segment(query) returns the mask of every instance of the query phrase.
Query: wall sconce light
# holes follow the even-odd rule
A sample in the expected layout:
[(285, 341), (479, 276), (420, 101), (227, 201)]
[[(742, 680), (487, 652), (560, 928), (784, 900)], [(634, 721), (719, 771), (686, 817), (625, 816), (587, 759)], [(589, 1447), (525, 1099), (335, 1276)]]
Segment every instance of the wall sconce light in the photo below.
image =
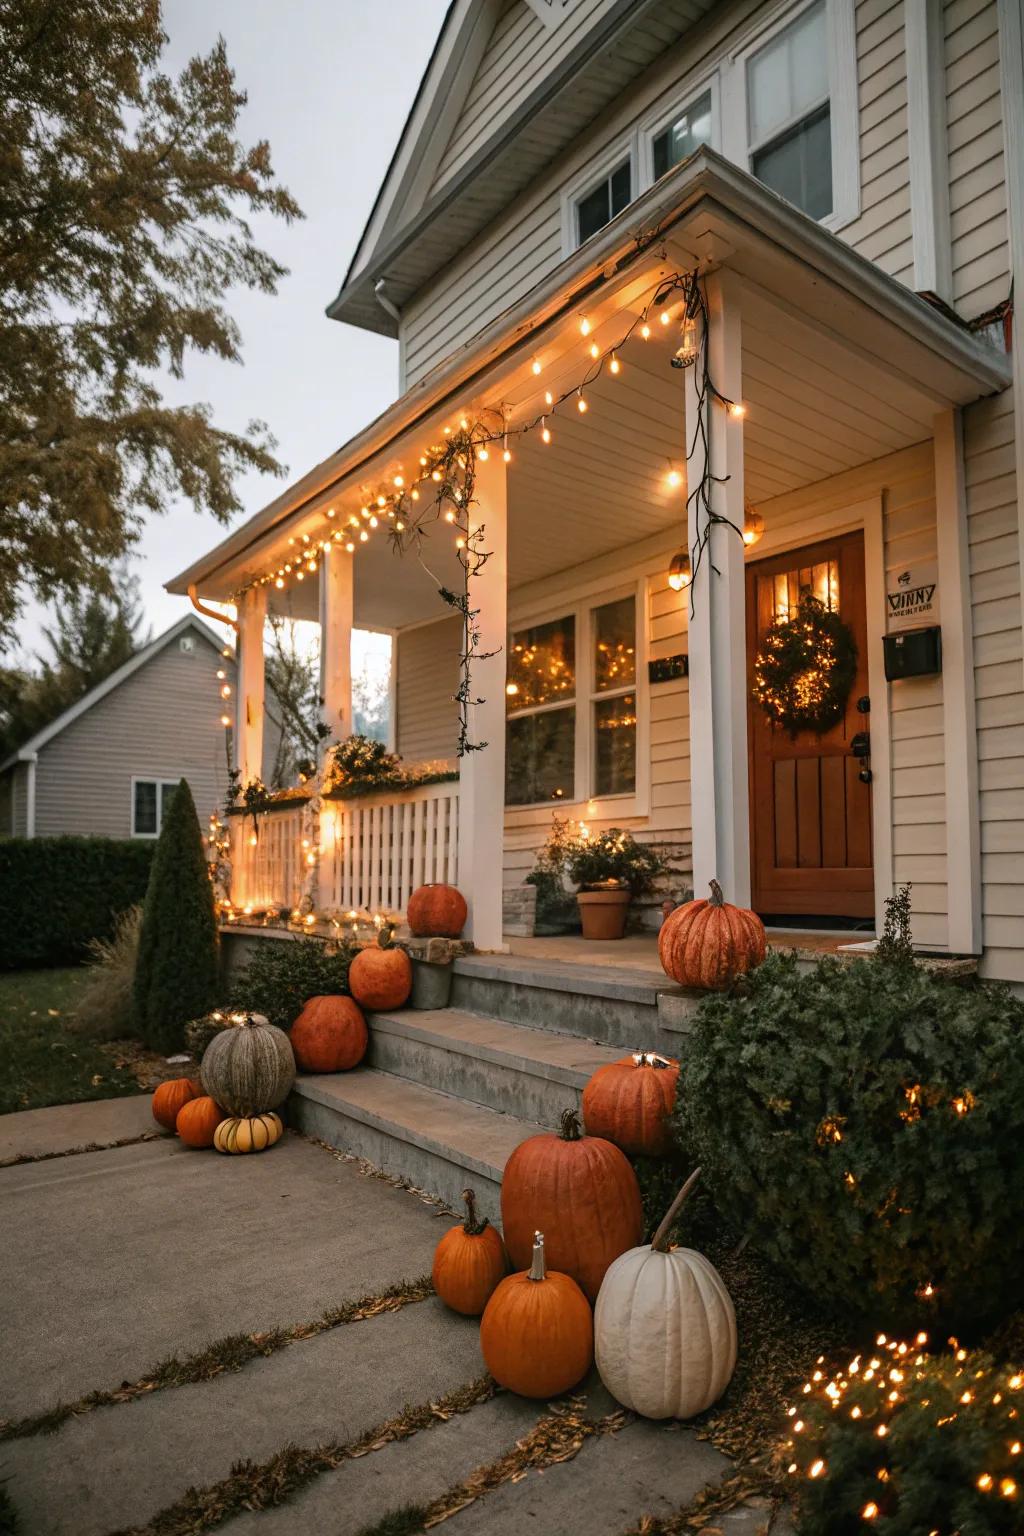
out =
[(745, 511), (743, 530), (743, 542), (746, 547), (750, 547), (756, 544), (764, 534), (765, 526), (763, 517), (752, 507), (748, 506)]
[(688, 554), (684, 551), (679, 551), (672, 558), (668, 573), (668, 584), (671, 589), (678, 592), (687, 588), (691, 582), (691, 566)]

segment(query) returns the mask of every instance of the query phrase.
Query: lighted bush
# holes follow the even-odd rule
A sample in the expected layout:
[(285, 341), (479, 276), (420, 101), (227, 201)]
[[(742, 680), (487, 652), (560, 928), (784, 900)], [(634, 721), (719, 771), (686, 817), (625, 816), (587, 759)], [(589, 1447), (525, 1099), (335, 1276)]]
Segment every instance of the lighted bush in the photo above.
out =
[(788, 1432), (782, 1452), (795, 1490), (797, 1536), (861, 1536), (872, 1529), (889, 1536), (925, 1536), (929, 1533), (956, 1533), (960, 1536), (1008, 1536), (1024, 1528), (1022, 1502), (1024, 1377), (1014, 1369), (996, 1366), (988, 1356), (962, 1351), (930, 1357), (883, 1337), (874, 1352), (849, 1362), (847, 1371), (808, 1382), (789, 1413)]
[(702, 1001), (684, 1059), (676, 1112), (678, 1138), (692, 1160), (701, 1162), (716, 1207), (790, 1277), (827, 1308), (869, 1319), (874, 1326), (929, 1326), (936, 1317), (960, 1331), (998, 1316), (1019, 1299), (1024, 1253), (1024, 1005), (1003, 988), (955, 987), (912, 965), (822, 960), (802, 976), (793, 958), (773, 955), (727, 994)]
[(354, 951), (343, 944), (331, 953), (320, 940), (309, 938), (278, 940), (268, 938), (256, 944), (252, 958), (230, 987), (232, 1005), (266, 1016), (273, 1025), (288, 1030), (307, 1001), (312, 996), (348, 994), (348, 973)]

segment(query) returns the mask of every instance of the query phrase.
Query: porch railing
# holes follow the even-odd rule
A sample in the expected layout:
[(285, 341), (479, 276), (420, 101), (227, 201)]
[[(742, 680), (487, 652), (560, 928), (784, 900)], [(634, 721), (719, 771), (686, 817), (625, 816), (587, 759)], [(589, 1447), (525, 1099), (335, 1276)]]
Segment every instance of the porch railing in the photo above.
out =
[[(459, 784), (454, 780), (358, 799), (324, 799), (320, 815), (320, 857), (317, 906), (320, 911), (404, 913), (413, 889), (422, 884), (434, 882), (458, 883)], [(232, 817), (232, 902), (236, 908), (296, 907), (301, 897), (310, 849), (303, 846), (303, 806), (301, 802), (260, 815), (255, 843), (252, 818)]]

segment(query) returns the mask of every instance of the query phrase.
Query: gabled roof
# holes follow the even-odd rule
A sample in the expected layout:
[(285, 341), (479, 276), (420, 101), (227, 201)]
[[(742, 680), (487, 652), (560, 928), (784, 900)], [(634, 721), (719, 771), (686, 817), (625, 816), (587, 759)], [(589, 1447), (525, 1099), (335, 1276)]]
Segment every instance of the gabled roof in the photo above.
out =
[(0, 774), (20, 761), (32, 761), (40, 749), (149, 662), (172, 642), (189, 630), (194, 630), (216, 650), (223, 650), (222, 639), (192, 613), (187, 613), (177, 622), (137, 652), (126, 662), (84, 695), (26, 742), (13, 754), (0, 764)]

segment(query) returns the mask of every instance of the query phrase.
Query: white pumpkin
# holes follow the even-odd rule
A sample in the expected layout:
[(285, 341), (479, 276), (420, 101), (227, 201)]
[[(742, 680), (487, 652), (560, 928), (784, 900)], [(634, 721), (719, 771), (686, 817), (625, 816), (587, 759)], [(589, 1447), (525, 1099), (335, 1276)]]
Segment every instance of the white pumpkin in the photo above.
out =
[(737, 1333), (734, 1309), (726, 1287), (711, 1262), (694, 1249), (665, 1247), (669, 1227), (700, 1172), (693, 1173), (659, 1228), (651, 1245), (632, 1248), (618, 1257), (607, 1270), (595, 1306), (595, 1359), (602, 1381), (621, 1405), (646, 1417), (687, 1419), (707, 1409), (722, 1395), (734, 1372), (737, 1354)]

